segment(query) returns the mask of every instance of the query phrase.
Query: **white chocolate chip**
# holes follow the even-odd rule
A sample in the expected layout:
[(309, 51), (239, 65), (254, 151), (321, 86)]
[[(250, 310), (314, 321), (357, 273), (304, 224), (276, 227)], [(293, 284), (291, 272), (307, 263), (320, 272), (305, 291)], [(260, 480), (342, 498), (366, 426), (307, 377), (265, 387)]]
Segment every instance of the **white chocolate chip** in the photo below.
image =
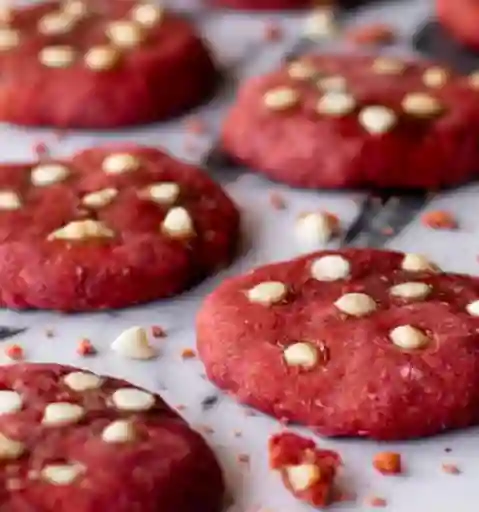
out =
[(151, 409), (155, 404), (155, 396), (145, 391), (133, 388), (120, 388), (113, 393), (112, 398), (113, 403), (118, 410), (129, 411), (145, 411)]
[(278, 111), (286, 110), (292, 107), (297, 105), (299, 103), (300, 95), (296, 90), (289, 87), (277, 87), (266, 92), (263, 97), (263, 101), (267, 108)]
[(89, 49), (84, 58), (86, 66), (90, 69), (96, 71), (102, 71), (111, 70), (118, 63), (120, 56), (120, 52), (114, 47), (106, 45), (96, 46)]
[(47, 405), (44, 411), (44, 415), (42, 421), (42, 425), (53, 426), (64, 425), (77, 423), (79, 421), (84, 417), (85, 411), (83, 407), (79, 405), (67, 402), (55, 402)]
[(163, 9), (153, 4), (149, 3), (141, 3), (132, 9), (132, 16), (133, 20), (146, 27), (151, 27), (158, 23), (162, 18), (164, 13)]
[(402, 101), (402, 108), (407, 113), (419, 117), (429, 117), (434, 116), (442, 112), (443, 108), (440, 102), (435, 98), (425, 93), (410, 93), (405, 96)]
[(308, 489), (321, 479), (321, 472), (319, 467), (314, 464), (303, 464), (299, 465), (286, 467), (286, 474), (289, 482), (294, 491), (300, 492)]
[(407, 350), (418, 349), (425, 347), (429, 343), (429, 339), (423, 332), (416, 328), (410, 325), (405, 325), (394, 328), (390, 333), (390, 338), (394, 345)]
[(334, 304), (340, 311), (349, 315), (357, 317), (365, 316), (376, 310), (377, 306), (375, 301), (368, 295), (361, 293), (348, 293), (339, 298)]
[(295, 228), (295, 235), (302, 248), (309, 251), (322, 246), (330, 240), (333, 236), (335, 228), (330, 216), (322, 212), (312, 212), (302, 216), (296, 221)]
[(385, 57), (380, 57), (375, 59), (372, 66), (373, 71), (379, 74), (389, 74), (393, 75), (400, 74), (404, 71), (406, 67), (404, 63), (399, 60)]
[(311, 266), (311, 273), (312, 277), (320, 281), (334, 281), (344, 279), (350, 275), (351, 267), (349, 262), (341, 256), (337, 255), (327, 255), (315, 260)]
[(337, 26), (335, 20), (334, 9), (327, 7), (316, 7), (307, 18), (304, 25), (303, 32), (306, 37), (313, 40), (318, 40), (331, 37), (335, 35), (337, 31)]
[(69, 174), (69, 169), (65, 165), (54, 163), (50, 164), (41, 164), (31, 170), (31, 181), (33, 185), (38, 186), (46, 186), (60, 182), (66, 179)]
[(133, 441), (135, 438), (135, 431), (133, 425), (130, 421), (122, 420), (118, 420), (111, 423), (106, 427), (104, 429), (102, 433), (102, 438), (104, 442), (111, 443), (125, 443)]
[(69, 16), (74, 18), (79, 19), (86, 15), (88, 11), (87, 6), (82, 0), (64, 0), (62, 7), (62, 12)]
[(311, 63), (303, 61), (297, 61), (291, 63), (288, 67), (288, 73), (291, 78), (299, 80), (306, 80), (314, 77), (318, 72), (317, 68)]
[(471, 88), (475, 89), (479, 89), (479, 71), (475, 71), (469, 75), (469, 84)]
[(100, 208), (105, 206), (111, 203), (118, 193), (118, 190), (114, 188), (106, 188), (104, 189), (90, 193), (83, 197), (82, 202), (83, 205), (88, 207), (95, 208)]
[(70, 32), (73, 28), (76, 22), (75, 18), (71, 16), (63, 11), (64, 12), (51, 12), (45, 15), (39, 20), (38, 27), (38, 31), (43, 34), (48, 35), (61, 35)]
[(395, 296), (407, 299), (416, 299), (421, 300), (425, 298), (429, 295), (431, 291), (431, 287), (425, 283), (417, 282), (406, 282), (394, 286), (390, 289), (390, 293)]
[(126, 21), (115, 21), (110, 24), (107, 30), (108, 36), (112, 42), (119, 47), (124, 48), (134, 48), (140, 45), (144, 38), (144, 33), (141, 26), (138, 23)]
[(8, 414), (20, 411), (23, 405), (23, 400), (19, 393), (9, 390), (0, 390), (0, 414)]
[(0, 190), (0, 210), (5, 210), (10, 211), (19, 209), (22, 205), (20, 197), (16, 192), (9, 190)]
[(140, 166), (140, 162), (139, 158), (131, 154), (125, 153), (114, 153), (105, 158), (103, 162), (102, 167), (103, 171), (108, 174), (120, 174), (124, 173), (138, 170)]
[(171, 182), (166, 182), (162, 183), (156, 183), (149, 186), (141, 193), (153, 201), (158, 203), (162, 205), (170, 205), (174, 204), (177, 200), (179, 196), (180, 192), (180, 187), (178, 184)]
[(84, 467), (79, 464), (54, 464), (45, 466), (40, 473), (42, 479), (52, 484), (63, 486), (72, 484), (84, 471)]
[(115, 236), (115, 233), (102, 222), (89, 219), (84, 220), (73, 221), (61, 228), (55, 231), (48, 236), (48, 240), (83, 240), (93, 238), (111, 238)]
[(347, 81), (345, 77), (338, 75), (333, 75), (321, 78), (317, 82), (317, 86), (324, 91), (328, 91), (333, 92), (333, 91), (340, 92), (344, 92), (347, 88)]
[(0, 24), (4, 24), (6, 25), (10, 23), (13, 19), (13, 11), (11, 6), (7, 5), (6, 6), (5, 0), (4, 2), (0, 4)]
[(466, 306), (466, 309), (469, 314), (473, 316), (479, 316), (479, 300), (477, 300), (470, 303)]
[(7, 51), (12, 49), (18, 46), (20, 42), (20, 35), (18, 31), (10, 28), (4, 27), (0, 27), (0, 51)]
[(24, 444), (18, 441), (13, 440), (0, 433), (0, 460), (12, 460), (17, 459), (24, 453), (25, 449)]
[(66, 68), (70, 66), (74, 62), (76, 57), (76, 53), (74, 49), (70, 46), (62, 45), (56, 46), (50, 46), (43, 48), (40, 52), (39, 56), (40, 62), (44, 65), (48, 67), (55, 68)]
[(363, 108), (359, 114), (359, 122), (370, 134), (383, 134), (388, 132), (396, 125), (397, 117), (394, 111), (387, 107), (376, 105), (378, 106), (370, 106)]
[(63, 378), (63, 382), (71, 389), (78, 392), (100, 388), (104, 380), (96, 374), (79, 371), (75, 371), (68, 374)]
[(414, 272), (437, 271), (437, 266), (431, 262), (424, 256), (420, 254), (409, 253), (404, 256), (401, 266), (403, 270)]
[(318, 355), (316, 347), (308, 343), (303, 342), (299, 342), (291, 345), (287, 347), (284, 351), (284, 358), (286, 362), (289, 366), (300, 366), (308, 369), (314, 367), (317, 363), (318, 359)]
[(194, 232), (193, 220), (187, 210), (182, 207), (175, 207), (169, 210), (163, 222), (162, 229), (170, 236), (176, 238), (182, 238), (191, 236)]
[(328, 91), (319, 100), (316, 108), (318, 113), (333, 116), (342, 116), (351, 113), (356, 107), (356, 101), (352, 95), (337, 91)]
[(111, 345), (111, 349), (119, 354), (120, 356), (133, 359), (146, 360), (154, 358), (157, 356), (157, 352), (149, 343), (147, 332), (144, 328), (135, 326), (125, 330), (115, 339)]
[(259, 284), (248, 290), (247, 295), (250, 302), (257, 303), (267, 306), (281, 302), (285, 297), (287, 293), (287, 287), (283, 283), (276, 281), (267, 281)]
[(444, 68), (437, 66), (428, 68), (423, 75), (423, 83), (429, 87), (438, 88), (442, 86), (447, 82), (448, 78), (448, 72)]

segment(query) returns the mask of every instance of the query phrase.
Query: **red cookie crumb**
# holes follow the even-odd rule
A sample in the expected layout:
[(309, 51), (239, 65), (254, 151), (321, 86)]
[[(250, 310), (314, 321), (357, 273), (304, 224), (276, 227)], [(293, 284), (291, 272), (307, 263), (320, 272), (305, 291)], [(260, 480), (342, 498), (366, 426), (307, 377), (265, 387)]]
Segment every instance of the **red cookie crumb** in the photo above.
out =
[(151, 333), (154, 338), (162, 338), (167, 336), (165, 329), (158, 325), (155, 325), (151, 327)]
[(274, 191), (271, 191), (269, 197), (270, 203), (273, 208), (278, 210), (282, 210), (286, 209), (287, 206), (285, 198), (278, 192)]
[(382, 508), (387, 506), (387, 501), (383, 498), (376, 496), (373, 496), (366, 498), (365, 502), (367, 506), (373, 507)]
[(423, 214), (421, 220), (423, 224), (427, 227), (434, 229), (441, 229), (450, 230), (457, 229), (458, 225), (456, 220), (450, 212), (439, 210), (434, 211), (430, 211)]
[(375, 455), (373, 461), (373, 465), (376, 470), (385, 475), (399, 474), (402, 472), (401, 457), (400, 453), (388, 452), (380, 452)]
[(444, 463), (443, 465), (442, 463), (442, 468), (443, 472), (448, 473), (446, 474), (457, 475), (461, 473), (461, 472), (457, 465), (449, 463)]
[(267, 41), (274, 42), (282, 39), (282, 29), (280, 25), (276, 23), (272, 22), (268, 22), (265, 24), (264, 31), (264, 36)]
[(186, 348), (182, 350), (181, 355), (182, 359), (191, 359), (195, 358), (197, 354), (196, 353), (193, 349), (187, 348)]
[(76, 350), (79, 355), (84, 356), (92, 355), (96, 354), (96, 349), (88, 339), (83, 339), (79, 341), (77, 346), (77, 350)]
[(341, 458), (336, 452), (317, 448), (313, 440), (302, 437), (290, 432), (274, 434), (269, 441), (269, 468), (279, 471), (285, 487), (298, 499), (316, 507), (321, 507), (330, 504), (333, 496), (333, 486), (337, 470), (341, 462)]
[(5, 347), (5, 355), (11, 359), (16, 361), (21, 360), (24, 358), (24, 351), (22, 347), (20, 345), (16, 344), (12, 344)]
[(207, 129), (206, 123), (200, 118), (198, 117), (190, 117), (186, 122), (186, 131), (191, 134), (198, 135), (202, 135), (206, 133)]
[(239, 454), (237, 458), (239, 463), (244, 464), (249, 466), (250, 462), (250, 456), (247, 454)]
[(345, 39), (359, 45), (385, 45), (393, 43), (396, 38), (396, 34), (394, 28), (390, 25), (378, 23), (371, 24), (353, 28), (346, 32)]

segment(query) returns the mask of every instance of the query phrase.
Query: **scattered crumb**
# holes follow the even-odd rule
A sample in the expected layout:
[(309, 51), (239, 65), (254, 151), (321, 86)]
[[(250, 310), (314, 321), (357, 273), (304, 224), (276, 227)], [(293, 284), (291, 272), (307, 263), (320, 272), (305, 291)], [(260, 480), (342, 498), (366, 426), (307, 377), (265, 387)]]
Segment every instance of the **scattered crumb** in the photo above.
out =
[(402, 471), (401, 456), (399, 453), (389, 452), (380, 452), (375, 455), (373, 459), (373, 466), (376, 470), (385, 475), (400, 474)]
[(386, 236), (390, 236), (394, 235), (394, 231), (392, 227), (388, 226), (385, 226), (381, 231), (382, 234)]
[(185, 126), (187, 133), (197, 135), (203, 135), (207, 132), (207, 128), (206, 124), (203, 120), (196, 116), (192, 116), (186, 120)]
[(269, 195), (269, 200), (272, 207), (277, 210), (283, 210), (287, 208), (286, 200), (285, 199), (280, 193), (276, 191), (272, 191)]
[(45, 329), (45, 334), (47, 338), (53, 338), (55, 335), (55, 331), (52, 329), (49, 328)]
[(179, 411), (183, 411), (187, 409), (187, 406), (183, 404), (180, 404), (176, 405), (176, 410)]
[(422, 217), (421, 220), (424, 226), (433, 229), (443, 229), (450, 230), (457, 229), (458, 225), (456, 220), (453, 215), (449, 212), (440, 210), (426, 212)]
[(182, 350), (181, 355), (182, 359), (192, 359), (196, 357), (196, 353), (193, 349), (187, 348), (186, 348)]
[(345, 39), (357, 45), (385, 45), (392, 44), (396, 39), (396, 33), (393, 27), (389, 25), (381, 23), (374, 23), (352, 28), (345, 33)]
[(443, 450), (447, 453), (448, 453), (452, 452), (452, 448), (448, 447), (447, 447)]
[(282, 29), (280, 25), (274, 22), (269, 21), (265, 24), (264, 29), (264, 37), (266, 41), (273, 42), (279, 41), (282, 39), (283, 35)]
[(151, 333), (154, 338), (162, 338), (167, 336), (166, 332), (162, 327), (158, 325), (155, 325), (151, 327)]
[(215, 432), (213, 428), (211, 426), (207, 425), (200, 425), (199, 428), (199, 430), (208, 435), (212, 434)]
[(49, 156), (50, 152), (48, 147), (46, 143), (42, 141), (41, 141), (34, 143), (33, 148), (32, 147), (35, 156), (40, 160), (45, 158)]
[(16, 344), (10, 344), (12, 345), (7, 345), (4, 350), (5, 350), (5, 355), (12, 360), (18, 361), (24, 359), (24, 351), (23, 349), (20, 345)]
[(442, 465), (442, 469), (444, 473), (445, 473), (453, 475), (457, 475), (461, 473), (461, 471), (458, 467), (457, 465), (449, 463), (443, 463)]
[(88, 339), (84, 338), (79, 341), (76, 350), (79, 355), (84, 356), (92, 355), (96, 354), (96, 349)]
[(250, 456), (247, 454), (243, 453), (238, 455), (237, 459), (240, 464), (245, 464), (248, 468), (250, 464)]
[(333, 503), (335, 502), (339, 503), (354, 502), (357, 498), (356, 494), (355, 493), (351, 491), (347, 491), (340, 489), (335, 489), (334, 492)]
[(387, 505), (387, 501), (383, 498), (376, 496), (371, 496), (367, 498), (366, 497), (365, 503), (367, 506), (374, 507), (386, 507)]
[(245, 416), (249, 417), (253, 417), (257, 416), (257, 413), (254, 411), (250, 409), (246, 409), (245, 412)]
[(234, 437), (238, 438), (242, 437), (243, 434), (241, 430), (236, 430), (233, 432), (234, 436)]

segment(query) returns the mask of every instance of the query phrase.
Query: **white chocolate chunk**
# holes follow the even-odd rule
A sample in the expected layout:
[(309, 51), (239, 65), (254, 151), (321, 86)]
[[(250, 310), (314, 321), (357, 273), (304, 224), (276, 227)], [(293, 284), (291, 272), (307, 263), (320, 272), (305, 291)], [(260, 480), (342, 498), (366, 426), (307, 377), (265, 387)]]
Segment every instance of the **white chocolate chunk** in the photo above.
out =
[(407, 299), (414, 299), (421, 300), (425, 298), (429, 295), (431, 291), (431, 287), (425, 283), (417, 282), (406, 282), (393, 286), (390, 290), (391, 295)]
[(154, 358), (157, 356), (157, 352), (149, 343), (147, 332), (144, 328), (135, 326), (125, 330), (115, 339), (111, 345), (111, 349), (123, 357), (133, 359), (146, 360)]
[(145, 391), (133, 388), (120, 388), (113, 393), (112, 398), (113, 403), (118, 410), (129, 411), (145, 411), (151, 409), (155, 404), (155, 396)]
[(118, 194), (118, 190), (114, 188), (108, 188), (93, 192), (83, 197), (82, 204), (88, 207), (95, 208), (100, 208), (110, 204), (113, 200)]
[(61, 486), (70, 485), (84, 472), (84, 467), (79, 464), (54, 464), (45, 466), (40, 473), (42, 479), (52, 484)]
[(376, 105), (378, 106), (369, 106), (362, 109), (359, 114), (359, 122), (370, 134), (383, 134), (389, 132), (397, 124), (397, 117), (394, 111), (387, 107)]
[(346, 93), (335, 91), (328, 91), (319, 100), (316, 108), (318, 113), (331, 116), (343, 116), (352, 112), (356, 107), (356, 101), (352, 95)]
[(325, 91), (329, 91), (344, 92), (347, 88), (347, 81), (345, 77), (338, 75), (333, 75), (321, 78), (317, 82), (317, 86), (321, 89)]
[(477, 300), (470, 303), (466, 306), (466, 309), (469, 314), (473, 316), (479, 316), (479, 300)]
[(306, 80), (314, 77), (318, 72), (317, 68), (311, 63), (304, 61), (297, 61), (291, 63), (288, 67), (288, 73), (291, 78), (299, 80)]
[(385, 57), (379, 57), (374, 60), (372, 68), (375, 73), (380, 74), (387, 74), (393, 75), (400, 74), (404, 71), (406, 67), (405, 63), (399, 60)]
[(361, 293), (348, 293), (339, 298), (334, 304), (342, 312), (352, 316), (359, 317), (365, 316), (376, 310), (377, 306), (375, 301), (368, 295)]
[(305, 250), (313, 250), (322, 246), (332, 238), (334, 233), (334, 226), (331, 220), (331, 217), (322, 212), (312, 212), (302, 216), (296, 221), (295, 228), (295, 234), (298, 241)]
[(17, 459), (24, 453), (25, 449), (24, 444), (18, 441), (13, 440), (0, 433), (0, 460), (12, 460)]
[(88, 11), (87, 6), (83, 0), (64, 0), (62, 7), (62, 12), (68, 16), (79, 19), (86, 15)]
[(410, 93), (405, 96), (402, 101), (402, 107), (405, 112), (414, 116), (421, 117), (429, 117), (434, 116), (442, 112), (443, 108), (439, 100), (425, 93)]
[(307, 18), (304, 25), (303, 32), (306, 37), (313, 40), (318, 40), (331, 37), (335, 35), (337, 31), (337, 26), (335, 20), (334, 9), (327, 7), (316, 7)]
[(91, 373), (79, 371), (75, 371), (68, 374), (63, 378), (63, 382), (71, 389), (75, 391), (80, 392), (100, 388), (103, 382), (103, 379), (97, 375)]
[(182, 207), (175, 207), (169, 210), (163, 222), (162, 229), (170, 236), (176, 238), (182, 238), (191, 236), (194, 232), (193, 220), (187, 210)]
[(311, 266), (311, 273), (312, 277), (320, 281), (334, 281), (344, 279), (350, 275), (351, 269), (350, 263), (344, 258), (338, 255), (328, 255), (315, 260)]
[(21, 395), (15, 391), (7, 390), (0, 390), (0, 415), (4, 414), (8, 414), (20, 411), (23, 405), (23, 401)]
[(423, 77), (423, 83), (429, 87), (436, 88), (442, 87), (446, 83), (448, 79), (448, 74), (447, 70), (438, 66), (434, 66), (429, 68), (424, 72)]
[(134, 428), (133, 424), (129, 421), (123, 420), (118, 420), (111, 423), (106, 427), (104, 429), (102, 433), (102, 438), (104, 442), (111, 443), (125, 443), (133, 441), (136, 437)]
[(256, 303), (268, 306), (281, 302), (285, 297), (287, 293), (287, 287), (283, 283), (276, 281), (267, 281), (259, 284), (248, 290), (247, 295), (250, 302)]
[(479, 71), (475, 71), (469, 75), (469, 84), (471, 88), (475, 89), (479, 89)]
[(65, 165), (57, 163), (53, 163), (49, 164), (40, 164), (31, 170), (31, 181), (33, 185), (38, 186), (46, 186), (54, 184), (60, 182), (64, 180), (68, 177), (69, 173), (69, 169)]
[(151, 27), (158, 23), (162, 18), (164, 13), (163, 9), (151, 3), (141, 3), (135, 7), (132, 11), (132, 16), (133, 20), (146, 27)]
[(48, 35), (58, 35), (65, 34), (69, 32), (73, 29), (76, 22), (76, 19), (63, 11), (59, 11), (57, 12), (51, 12), (45, 15), (39, 20), (38, 27), (38, 31), (43, 34)]
[(91, 47), (84, 56), (85, 65), (90, 69), (94, 71), (104, 71), (111, 70), (118, 63), (120, 56), (120, 52), (114, 47), (106, 45)]
[(409, 253), (404, 256), (401, 266), (403, 270), (414, 272), (437, 271), (437, 266), (431, 262), (424, 256), (420, 254)]
[(0, 190), (0, 210), (12, 211), (21, 208), (22, 204), (20, 197), (16, 192), (9, 190)]
[(6, 25), (10, 23), (13, 19), (13, 10), (11, 6), (7, 4), (4, 0), (3, 3), (0, 3), (0, 24), (4, 24)]
[(423, 332), (416, 328), (410, 325), (405, 325), (394, 328), (390, 333), (390, 338), (394, 345), (407, 350), (419, 349), (425, 347), (429, 343), (429, 339)]
[(146, 188), (143, 194), (150, 199), (162, 205), (170, 205), (174, 204), (177, 200), (180, 194), (180, 187), (178, 184), (171, 182), (166, 182), (162, 183), (156, 183), (151, 185)]
[(125, 153), (114, 153), (105, 158), (103, 162), (102, 167), (103, 171), (108, 174), (120, 174), (135, 171), (139, 169), (140, 165), (140, 160), (135, 156), (131, 154)]
[(300, 366), (307, 369), (312, 368), (317, 364), (318, 360), (318, 355), (316, 347), (308, 343), (303, 342), (299, 342), (291, 345), (287, 347), (284, 351), (284, 358), (288, 366)]
[(20, 42), (20, 35), (17, 30), (6, 27), (0, 27), (0, 51), (7, 51), (12, 49), (18, 46)]
[(286, 474), (289, 482), (294, 491), (303, 491), (308, 489), (321, 479), (321, 472), (319, 467), (314, 464), (303, 464), (299, 465), (286, 467)]
[(67, 402), (55, 402), (47, 405), (44, 411), (44, 415), (42, 421), (42, 425), (53, 426), (57, 426), (61, 425), (74, 424), (81, 420), (85, 416), (85, 411), (83, 407), (79, 405)]
[(94, 238), (111, 238), (115, 236), (115, 233), (102, 222), (89, 219), (83, 220), (73, 221), (61, 228), (55, 231), (48, 236), (48, 240), (84, 240)]
[(49, 46), (44, 48), (40, 51), (39, 58), (41, 63), (47, 67), (56, 68), (66, 68), (73, 64), (76, 57), (76, 53), (74, 48), (70, 46), (64, 45), (59, 45), (57, 46)]
[(300, 99), (300, 95), (296, 90), (289, 87), (277, 87), (266, 92), (263, 97), (263, 100), (266, 107), (272, 110), (279, 111), (286, 110), (298, 104)]
[(119, 47), (124, 48), (134, 48), (140, 45), (144, 38), (144, 33), (141, 26), (138, 23), (126, 21), (115, 21), (110, 24), (107, 30), (107, 34), (111, 41), (113, 43)]

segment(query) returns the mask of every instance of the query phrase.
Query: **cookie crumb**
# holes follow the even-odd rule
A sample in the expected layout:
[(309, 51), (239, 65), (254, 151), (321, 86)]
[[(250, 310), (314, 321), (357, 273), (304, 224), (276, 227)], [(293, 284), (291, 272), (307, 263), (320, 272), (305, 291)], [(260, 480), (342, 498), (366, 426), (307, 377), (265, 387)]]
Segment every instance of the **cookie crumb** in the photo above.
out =
[(346, 40), (358, 45), (388, 45), (394, 43), (397, 38), (395, 30), (391, 25), (380, 23), (373, 23), (371, 24), (351, 28), (345, 35)]
[(42, 141), (37, 141), (39, 142), (34, 143), (32, 148), (35, 156), (37, 158), (40, 160), (47, 158), (50, 156), (50, 152), (48, 147), (46, 143)]
[(82, 356), (87, 356), (96, 354), (96, 349), (88, 339), (84, 338), (79, 341), (76, 349), (77, 353), (78, 354)]
[(25, 359), (24, 358), (24, 351), (22, 347), (20, 345), (16, 344), (12, 344), (5, 347), (5, 355), (10, 359), (16, 361)]
[(205, 122), (201, 118), (193, 116), (186, 120), (185, 126), (187, 133), (195, 135), (204, 135), (207, 131), (207, 127)]
[(47, 338), (51, 338), (55, 337), (55, 332), (54, 330), (50, 328), (46, 328), (45, 330), (45, 334)]
[(456, 220), (453, 215), (449, 212), (441, 210), (437, 210), (426, 212), (421, 218), (423, 225), (429, 228), (438, 230), (442, 229), (449, 230), (453, 230), (458, 228), (458, 224)]
[(375, 455), (373, 459), (373, 467), (378, 471), (384, 475), (388, 475), (399, 474), (402, 472), (401, 455), (399, 453), (389, 452), (380, 452)]
[(264, 27), (264, 36), (265, 40), (269, 42), (273, 42), (280, 41), (283, 35), (281, 26), (273, 21), (267, 21)]
[(181, 355), (182, 359), (191, 359), (196, 358), (196, 353), (193, 349), (187, 348), (186, 348), (182, 350)]
[(387, 501), (383, 498), (376, 496), (371, 496), (367, 498), (366, 497), (365, 504), (368, 506), (373, 507), (382, 508), (387, 506)]
[(238, 455), (237, 459), (240, 464), (245, 464), (248, 468), (250, 464), (250, 456), (247, 454), (243, 453)]
[(211, 426), (207, 425), (200, 425), (199, 428), (199, 430), (203, 432), (205, 434), (210, 435), (214, 433), (215, 432), (213, 428)]
[(448, 447), (447, 447), (443, 450), (447, 453), (451, 453), (452, 452), (452, 448)]
[(283, 210), (287, 208), (286, 200), (285, 199), (280, 193), (276, 191), (272, 191), (269, 195), (269, 200), (272, 207), (277, 210)]
[(158, 325), (155, 325), (151, 327), (151, 333), (154, 338), (163, 338), (167, 336), (166, 332), (162, 327)]
[(445, 473), (453, 475), (459, 475), (461, 472), (457, 465), (449, 463), (443, 463), (442, 466), (442, 471)]
[(241, 430), (234, 430), (233, 435), (234, 433), (234, 437), (239, 438), (241, 438), (243, 434)]
[(381, 231), (382, 234), (386, 236), (390, 236), (394, 235), (394, 231), (392, 227), (388, 226), (385, 226)]
[(176, 410), (179, 411), (183, 411), (187, 409), (187, 406), (183, 404), (180, 404), (176, 405)]

